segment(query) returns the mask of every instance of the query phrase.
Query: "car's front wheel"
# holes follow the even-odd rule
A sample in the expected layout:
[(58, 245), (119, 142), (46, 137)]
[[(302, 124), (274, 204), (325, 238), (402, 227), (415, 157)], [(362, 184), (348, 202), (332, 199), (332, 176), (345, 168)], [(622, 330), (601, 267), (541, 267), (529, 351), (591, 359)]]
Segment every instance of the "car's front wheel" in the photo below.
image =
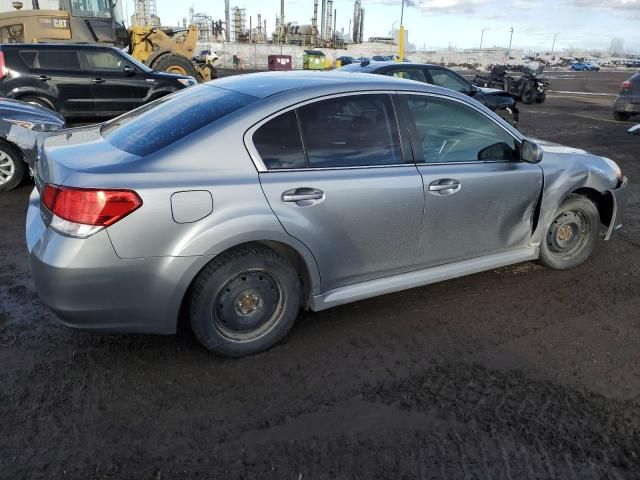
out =
[(198, 275), (193, 286), (190, 307), (191, 326), (198, 340), (209, 350), (219, 354), (236, 357), (253, 354), (269, 348), (284, 338), (294, 323), (301, 305), (301, 284), (295, 268), (287, 258), (271, 249), (255, 245), (235, 248), (217, 257)]
[(11, 190), (19, 185), (23, 180), (26, 174), (27, 167), (18, 150), (14, 147), (6, 143), (0, 142), (0, 192), (3, 192)]
[(556, 269), (567, 269), (575, 267), (586, 261), (595, 249), (600, 229), (600, 217), (597, 208), (592, 201), (582, 195), (571, 194), (562, 204), (556, 212), (553, 220), (541, 245), (540, 254), (540, 262), (545, 266)]

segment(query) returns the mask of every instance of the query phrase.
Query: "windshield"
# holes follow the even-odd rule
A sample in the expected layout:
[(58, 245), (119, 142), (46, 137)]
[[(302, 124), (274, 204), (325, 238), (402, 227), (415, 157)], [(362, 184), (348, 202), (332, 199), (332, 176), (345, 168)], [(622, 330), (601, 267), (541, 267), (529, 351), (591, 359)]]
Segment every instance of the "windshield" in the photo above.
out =
[(76, 17), (99, 18), (112, 18), (111, 0), (71, 0), (71, 14)]

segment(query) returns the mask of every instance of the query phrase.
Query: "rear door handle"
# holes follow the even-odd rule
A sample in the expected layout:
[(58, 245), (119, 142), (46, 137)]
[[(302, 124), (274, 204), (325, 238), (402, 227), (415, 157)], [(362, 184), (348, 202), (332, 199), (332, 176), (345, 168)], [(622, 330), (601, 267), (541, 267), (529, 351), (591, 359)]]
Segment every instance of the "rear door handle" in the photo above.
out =
[(306, 204), (312, 204), (314, 200), (323, 200), (325, 196), (324, 191), (317, 189), (304, 187), (300, 188), (293, 189), (286, 191), (282, 194), (282, 201), (285, 202), (296, 202), (294, 203), (303, 202)]
[(106, 82), (107, 81), (101, 78), (95, 78), (91, 80), (91, 82), (97, 84), (101, 84)]
[(41, 75), (37, 77), (38, 80), (43, 81), (47, 81), (51, 79), (49, 76), (43, 75)]
[(452, 179), (441, 179), (430, 183), (428, 188), (431, 193), (438, 195), (449, 195), (455, 193), (460, 190), (461, 186), (460, 182), (456, 180)]

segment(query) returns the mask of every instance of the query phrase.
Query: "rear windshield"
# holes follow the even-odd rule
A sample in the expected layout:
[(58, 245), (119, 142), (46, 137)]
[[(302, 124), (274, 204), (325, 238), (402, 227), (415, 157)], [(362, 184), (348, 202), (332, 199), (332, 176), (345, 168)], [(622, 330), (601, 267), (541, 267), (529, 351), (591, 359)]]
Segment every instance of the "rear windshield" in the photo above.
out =
[(233, 112), (257, 100), (257, 98), (207, 85), (199, 85), (157, 100), (121, 116), (103, 125), (101, 133), (106, 140), (117, 148), (136, 155), (145, 156), (163, 148)]

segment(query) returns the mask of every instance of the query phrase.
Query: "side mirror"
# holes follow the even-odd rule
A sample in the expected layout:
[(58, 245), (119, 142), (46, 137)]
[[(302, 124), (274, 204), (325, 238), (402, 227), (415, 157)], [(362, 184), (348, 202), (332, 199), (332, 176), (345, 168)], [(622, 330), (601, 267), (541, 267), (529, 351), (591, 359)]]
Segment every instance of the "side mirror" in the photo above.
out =
[(524, 140), (521, 150), (521, 160), (525, 162), (535, 164), (541, 162), (543, 155), (543, 150), (536, 144), (528, 140)]
[(634, 135), (640, 135), (640, 124), (630, 128), (628, 131), (629, 134)]
[(135, 68), (129, 65), (125, 65), (123, 69), (124, 74), (127, 76), (131, 76), (135, 75), (136, 71)]

